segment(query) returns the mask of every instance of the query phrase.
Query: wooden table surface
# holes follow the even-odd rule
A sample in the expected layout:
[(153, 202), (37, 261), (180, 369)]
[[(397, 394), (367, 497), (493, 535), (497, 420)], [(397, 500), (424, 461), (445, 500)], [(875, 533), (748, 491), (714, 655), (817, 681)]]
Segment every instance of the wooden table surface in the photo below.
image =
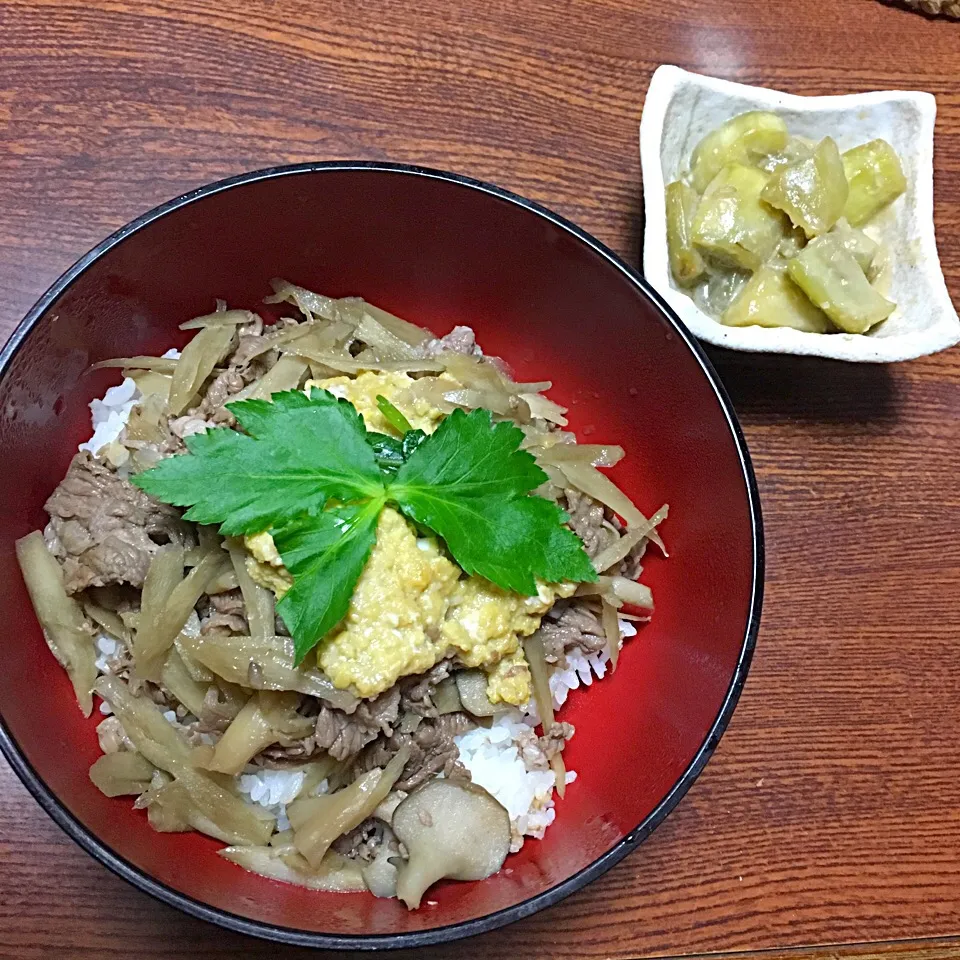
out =
[[(936, 217), (943, 268), (956, 303), (960, 292), (960, 23), (937, 22), (869, 0), (581, 0), (421, 0), (415, 5), (372, 0), (0, 0), (0, 333), (4, 337), (54, 278), (107, 233), (159, 202), (213, 179), (277, 163), (334, 158), (390, 159), (452, 169), (525, 194), (570, 217), (636, 265), (643, 218), (636, 133), (649, 76), (662, 61), (806, 95), (900, 87), (937, 94)], [(712, 353), (740, 413), (758, 471), (768, 536), (767, 599), (756, 657), (740, 706), (716, 756), (679, 808), (643, 847), (590, 888), (524, 923), (423, 957), (626, 957), (767, 951), (766, 956), (806, 956), (814, 945), (833, 945), (825, 955), (939, 957), (960, 954), (960, 497), (960, 350), (887, 368)], [(50, 822), (5, 765), (0, 768), (0, 957), (283, 958), (304, 955), (223, 932), (157, 904), (96, 865)]]

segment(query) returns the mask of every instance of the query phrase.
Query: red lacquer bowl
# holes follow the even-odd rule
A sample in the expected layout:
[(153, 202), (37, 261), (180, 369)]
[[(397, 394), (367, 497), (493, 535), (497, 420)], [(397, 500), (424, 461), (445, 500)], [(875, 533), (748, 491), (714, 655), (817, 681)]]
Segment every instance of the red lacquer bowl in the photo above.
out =
[[(8, 627), (0, 686), (0, 748), (30, 791), (62, 828), (100, 862), (153, 896), (198, 917), (253, 935), (318, 947), (365, 948), (424, 945), (491, 929), (553, 904), (604, 872), (641, 843), (685, 794), (718, 743), (744, 682), (757, 631), (762, 593), (763, 545), (757, 489), (731, 402), (693, 338), (643, 280), (596, 240), (532, 202), (463, 177), (389, 164), (320, 163), (261, 171), (213, 184), (158, 208), (125, 227), (81, 259), (39, 300), (0, 355), (0, 484), (5, 502), (0, 523), (0, 602)], [(91, 362), (108, 357), (155, 353), (186, 342), (178, 323), (212, 309), (215, 297), (255, 309), (276, 275), (334, 296), (360, 295), (441, 334), (456, 324), (471, 324), (486, 352), (506, 358), (521, 381), (550, 380), (580, 439), (621, 444), (629, 452), (613, 476), (647, 514), (669, 501), (671, 515), (662, 528), (671, 558), (648, 557), (644, 577), (657, 598), (654, 618), (625, 648), (616, 674), (572, 695), (562, 716), (578, 728), (565, 758), (578, 774), (543, 841), (529, 841), (500, 874), (480, 883), (439, 885), (429, 897), (437, 903), (410, 914), (401, 903), (366, 896), (316, 894), (248, 874), (215, 855), (219, 844), (197, 834), (155, 834), (128, 798), (106, 799), (91, 785), (86, 770), (98, 754), (94, 718), (81, 718), (66, 677), (46, 648), (15, 562), (13, 541), (46, 522), (42, 507), (89, 428), (88, 402), (116, 380), (116, 372), (88, 373)]]

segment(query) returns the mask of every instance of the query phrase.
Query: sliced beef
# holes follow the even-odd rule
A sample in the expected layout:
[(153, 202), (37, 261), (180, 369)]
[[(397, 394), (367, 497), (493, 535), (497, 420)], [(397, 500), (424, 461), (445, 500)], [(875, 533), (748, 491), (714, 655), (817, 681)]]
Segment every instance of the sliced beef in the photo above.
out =
[(175, 508), (155, 500), (88, 453), (83, 451), (75, 456), (65, 476), (45, 505), (50, 521), (44, 533), (48, 547), (63, 567), (67, 591), (72, 594), (89, 587), (125, 583), (141, 588), (151, 560), (161, 545), (170, 542), (192, 542), (192, 536)]
[(424, 719), (419, 725), (415, 732), (406, 734), (397, 731), (388, 736), (382, 736), (365, 748), (358, 758), (354, 768), (356, 774), (385, 765), (404, 744), (409, 744), (412, 754), (393, 789), (397, 790), (410, 791), (426, 780), (440, 773), (449, 778), (469, 780), (469, 773), (460, 762), (458, 749), (454, 741), (455, 737), (473, 728), (476, 723), (464, 713), (451, 713), (432, 719)]
[(245, 634), (248, 630), (245, 607), (241, 592), (238, 588), (219, 594), (211, 595), (205, 599), (201, 617), (201, 634), (206, 635), (219, 632), (225, 633)]
[(254, 360), (264, 355), (260, 352), (264, 345), (264, 338), (259, 335), (242, 335), (236, 349), (230, 359), (231, 366), (241, 369), (247, 366)]
[(649, 541), (644, 539), (628, 553), (626, 557), (614, 568), (609, 573), (624, 577), (631, 580), (637, 580), (642, 571), (642, 566), (641, 562), (646, 550)]
[(539, 739), (539, 745), (548, 760), (552, 760), (554, 756), (562, 752), (568, 740), (573, 736), (575, 729), (569, 722), (554, 722)]
[(345, 760), (357, 754), (380, 735), (390, 736), (399, 717), (400, 691), (395, 686), (372, 701), (363, 701), (351, 715), (341, 710), (322, 704), (316, 722), (315, 742), (318, 747), (327, 751), (337, 760)]
[(619, 539), (620, 533), (609, 519), (603, 505), (573, 488), (565, 488), (563, 496), (563, 501), (560, 505), (565, 508), (570, 518), (570, 526), (583, 542), (586, 552), (592, 559), (602, 552), (609, 545)]
[[(437, 684), (449, 674), (450, 661), (443, 661), (424, 674), (407, 678), (372, 701), (362, 701), (354, 712), (350, 714), (319, 701), (314, 735), (286, 746), (276, 745), (266, 748), (255, 760), (258, 764), (275, 765), (303, 760), (319, 750), (325, 751), (339, 761), (348, 760), (377, 745), (373, 742), (391, 742), (390, 756), (399, 748), (400, 738), (409, 736), (394, 732), (404, 713), (413, 713), (422, 717), (437, 718), (431, 695)], [(432, 742), (432, 734), (427, 733), (431, 725), (423, 722), (421, 739)], [(446, 731), (463, 723), (448, 723), (441, 728)], [(420, 756), (425, 752), (415, 747), (414, 754)], [(363, 766), (358, 773), (372, 767)]]
[(276, 335), (290, 325), (298, 325), (292, 320), (281, 320), (265, 334), (261, 323), (259, 330), (252, 326), (243, 328), (240, 334), (238, 345), (228, 360), (228, 366), (243, 373), (246, 379), (262, 375), (275, 364), (279, 356), (275, 345)]
[(379, 847), (383, 841), (385, 826), (383, 822), (371, 817), (364, 821), (357, 827), (337, 839), (332, 846), (335, 851), (351, 859), (367, 862), (373, 860)]
[(211, 423), (199, 415), (191, 414), (187, 414), (171, 419), (168, 424), (171, 438), (167, 445), (171, 452), (183, 452), (185, 445), (176, 443), (190, 436), (205, 432), (211, 427)]
[[(610, 510), (588, 496), (572, 488), (565, 488), (560, 504), (570, 516), (570, 526), (584, 543), (585, 550), (592, 559), (598, 556), (602, 550), (616, 542), (626, 532), (622, 523)], [(630, 551), (618, 565), (606, 572), (611, 575), (619, 575), (635, 581), (641, 572), (641, 560), (645, 552), (648, 541), (644, 539)]]
[(464, 326), (457, 326), (443, 337), (426, 341), (420, 349), (423, 356), (429, 358), (438, 356), (445, 353), (455, 353), (467, 355), (479, 355), (480, 351), (477, 345), (474, 332), (471, 328)]
[(569, 649), (578, 648), (585, 654), (595, 653), (605, 648), (607, 642), (605, 633), (599, 618), (581, 601), (573, 600), (568, 602), (560, 601), (544, 616), (537, 634), (543, 642), (547, 662), (554, 663), (561, 660)]
[(258, 766), (271, 769), (282, 769), (291, 765), (299, 765), (312, 757), (318, 750), (315, 738), (311, 736), (291, 743), (287, 745), (276, 744), (266, 748), (254, 757), (251, 762)]
[(412, 713), (422, 717), (437, 717), (437, 711), (432, 698), (437, 685), (449, 676), (451, 671), (451, 660), (442, 660), (427, 672), (423, 674), (401, 680), (399, 684), (400, 692), (400, 714)]
[[(216, 375), (207, 387), (198, 406), (190, 410), (187, 417), (180, 417), (178, 421), (186, 421), (186, 429), (190, 432), (198, 432), (200, 425), (235, 427), (235, 418), (225, 406), (252, 381), (263, 374), (275, 362), (278, 356), (274, 353), (268, 358), (263, 355), (256, 355), (263, 342), (263, 322), (258, 316), (254, 321), (238, 328), (239, 336), (238, 345), (226, 361), (226, 368)], [(181, 426), (180, 436), (188, 435)]]
[(193, 411), (193, 415), (216, 425), (222, 425), (232, 426), (235, 420), (230, 412), (224, 406), (233, 396), (241, 391), (246, 385), (246, 381), (240, 372), (234, 369), (227, 369), (216, 376), (210, 384), (199, 406)]
[(204, 697), (199, 720), (205, 731), (223, 733), (239, 712), (239, 707), (224, 695), (216, 683), (211, 683), (208, 687)]

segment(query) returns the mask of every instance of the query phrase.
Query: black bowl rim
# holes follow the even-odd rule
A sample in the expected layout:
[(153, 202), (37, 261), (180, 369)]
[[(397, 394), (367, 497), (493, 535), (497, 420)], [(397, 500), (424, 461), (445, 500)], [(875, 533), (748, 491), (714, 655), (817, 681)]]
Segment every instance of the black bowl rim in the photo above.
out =
[(657, 307), (691, 352), (715, 392), (736, 446), (749, 501), (753, 551), (752, 587), (747, 624), (736, 668), (720, 709), (706, 737), (681, 777), (643, 822), (592, 863), (558, 885), (517, 904), (479, 918), (422, 931), (383, 935), (338, 935), (320, 934), (253, 920), (204, 904), (159, 882), (109, 848), (66, 809), (24, 757), (0, 715), (0, 750), (31, 794), (55, 822), (89, 854), (120, 877), (159, 900), (190, 915), (234, 931), (282, 943), (323, 949), (364, 950), (419, 947), (448, 942), (499, 928), (559, 902), (609, 870), (644, 841), (686, 794), (715, 750), (737, 704), (749, 670), (759, 628), (764, 586), (764, 539), (759, 492), (746, 442), (732, 403), (713, 366), (695, 339), (660, 295), (638, 273), (601, 242), (571, 222), (538, 203), (491, 184), (470, 177), (413, 165), (374, 161), (319, 161), (271, 167), (219, 180), (183, 194), (139, 216), (102, 241), (64, 272), (26, 314), (0, 353), (0, 378), (42, 315), (89, 266), (129, 236), (171, 212), (207, 196), (260, 180), (330, 171), (368, 171), (441, 180), (513, 204), (565, 231), (615, 268)]

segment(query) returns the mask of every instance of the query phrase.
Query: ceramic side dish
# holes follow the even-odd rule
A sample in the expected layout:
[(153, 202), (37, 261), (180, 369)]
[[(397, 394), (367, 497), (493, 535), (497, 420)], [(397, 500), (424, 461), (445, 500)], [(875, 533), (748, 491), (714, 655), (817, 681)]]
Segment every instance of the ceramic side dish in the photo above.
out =
[[(654, 73), (646, 98), (639, 133), (646, 219), (643, 264), (647, 280), (662, 295), (696, 336), (715, 345), (746, 351), (813, 355), (850, 361), (887, 362), (905, 360), (940, 351), (960, 341), (960, 323), (943, 278), (936, 247), (933, 218), (933, 136), (937, 102), (929, 93), (894, 91), (823, 97), (803, 97), (707, 77), (665, 64)], [(703, 312), (673, 281), (668, 264), (664, 186), (683, 174), (695, 145), (705, 135), (733, 116), (755, 109), (770, 110), (784, 118), (791, 133), (812, 139), (833, 136), (842, 151), (878, 137), (888, 141), (900, 156), (908, 183), (907, 192), (873, 220), (866, 231), (890, 251), (890, 276), (885, 295), (898, 304), (894, 314), (867, 335), (807, 333), (788, 328), (726, 327)]]

